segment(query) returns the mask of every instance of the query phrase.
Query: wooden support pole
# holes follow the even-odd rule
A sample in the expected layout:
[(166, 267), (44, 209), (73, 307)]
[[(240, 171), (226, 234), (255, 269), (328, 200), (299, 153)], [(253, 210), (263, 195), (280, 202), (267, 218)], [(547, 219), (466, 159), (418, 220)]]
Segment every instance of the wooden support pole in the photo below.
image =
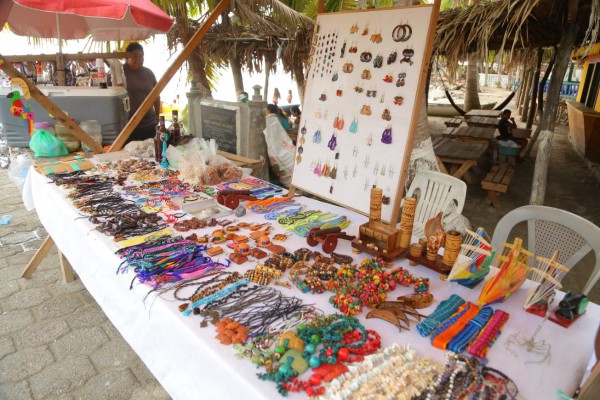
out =
[(98, 143), (90, 136), (86, 132), (82, 130), (80, 126), (69, 118), (59, 107), (46, 96), (23, 74), (17, 70), (9, 63), (5, 62), (4, 58), (0, 53), (0, 69), (6, 73), (10, 78), (21, 78), (26, 84), (32, 97), (45, 109), (66, 126), (80, 140), (88, 146), (95, 152), (100, 153), (104, 153), (102, 146)]
[(523, 108), (521, 114), (521, 122), (523, 122), (527, 121), (529, 110), (530, 101), (533, 84), (534, 74), (532, 70), (530, 70), (528, 75), (529, 75), (527, 87), (527, 92), (526, 90), (525, 95), (523, 103)]
[(113, 152), (121, 150), (128, 138), (139, 123), (154, 104), (161, 92), (166, 86), (181, 66), (201, 42), (204, 36), (229, 5), (230, 0), (221, 0), (201, 26), (192, 37), (155, 86), (121, 132), (108, 151)]
[(53, 239), (49, 235), (44, 241), (41, 246), (37, 251), (34, 256), (22, 272), (21, 277), (29, 279), (33, 273), (38, 267), (41, 262), (45, 257), (52, 247), (54, 243)]
[(541, 66), (543, 55), (543, 50), (540, 46), (537, 50), (537, 60), (536, 67), (532, 83), (532, 87), (531, 102), (529, 109), (529, 114), (527, 120), (526, 129), (531, 129), (533, 124), (534, 119), (536, 114), (537, 98), (539, 84), (539, 80), (541, 71)]

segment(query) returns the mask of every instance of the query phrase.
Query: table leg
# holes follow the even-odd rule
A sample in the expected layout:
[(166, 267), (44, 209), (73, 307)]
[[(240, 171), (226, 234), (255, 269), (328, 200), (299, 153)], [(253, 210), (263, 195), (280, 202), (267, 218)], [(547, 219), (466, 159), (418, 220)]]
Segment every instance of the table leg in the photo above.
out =
[(66, 258), (63, 253), (59, 250), (58, 252), (60, 264), (63, 276), (64, 283), (68, 283), (74, 281), (74, 272), (72, 267), (69, 262)]
[(470, 160), (468, 160), (460, 166), (457, 170), (453, 172), (452, 176), (453, 176), (460, 179), (469, 169), (475, 165), (476, 165), (476, 161)]
[(50, 250), (54, 242), (52, 238), (49, 235), (44, 241), (31, 260), (23, 271), (21, 277), (29, 279), (33, 273)]
[(444, 164), (440, 158), (436, 156), (436, 158), (440, 172), (447, 174), (449, 174)]
[(500, 206), (500, 201), (497, 192), (488, 190), (488, 198), (491, 203), (494, 207), (499, 208)]

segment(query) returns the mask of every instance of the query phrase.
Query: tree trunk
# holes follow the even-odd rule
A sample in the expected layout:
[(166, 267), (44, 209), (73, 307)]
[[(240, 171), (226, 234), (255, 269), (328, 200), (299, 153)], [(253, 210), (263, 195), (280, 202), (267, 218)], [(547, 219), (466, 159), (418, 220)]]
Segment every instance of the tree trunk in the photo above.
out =
[(304, 68), (302, 62), (298, 61), (293, 65), (293, 72), (294, 78), (296, 82), (299, 96), (299, 102), (301, 103), (303, 102), (305, 85), (305, 81)]
[(533, 88), (531, 98), (530, 110), (527, 121), (526, 129), (531, 129), (536, 113), (536, 103), (538, 91), (539, 81), (541, 66), (543, 55), (543, 50), (540, 46), (537, 51), (537, 62), (535, 71), (533, 79)]
[(556, 112), (560, 98), (560, 93), (562, 82), (567, 70), (569, 64), (571, 51), (575, 43), (579, 26), (570, 22), (565, 25), (556, 58), (556, 63), (552, 75), (547, 96), (546, 104), (542, 118), (540, 122), (541, 128), (541, 135), (540, 144), (536, 158), (530, 201), (530, 204), (536, 205), (540, 205), (544, 204), (546, 188), (548, 167), (550, 158), (551, 148)]
[(529, 104), (531, 96), (531, 93), (533, 85), (534, 74), (532, 70), (530, 70), (528, 74), (528, 81), (524, 99), (523, 102), (523, 109), (521, 113), (521, 122), (523, 122), (527, 121), (527, 119), (529, 111)]
[(272, 66), (272, 62), (266, 58), (265, 59), (265, 79), (263, 93), (264, 93), (263, 97), (266, 102), (270, 104), (268, 93), (269, 95), (269, 83), (270, 73)]
[(235, 90), (236, 90), (236, 99), (238, 98), (237, 95), (245, 91), (244, 88), (241, 63), (239, 58), (236, 54), (230, 58), (230, 65), (232, 72)]
[(524, 67), (522, 66), (517, 67), (516, 78), (518, 81), (518, 85), (516, 97), (516, 102), (517, 106), (520, 104), (523, 92), (524, 71)]
[(478, 79), (477, 58), (476, 53), (470, 53), (468, 59), (466, 83), (464, 106), (464, 110), (467, 112), (473, 109), (480, 109), (481, 107), (477, 90), (478, 86)]
[(526, 148), (523, 150), (522, 155), (524, 158), (529, 156), (540, 134), (542, 128), (541, 121), (543, 115), (544, 107), (544, 101), (543, 97), (544, 93), (544, 89), (547, 81), (553, 68), (555, 62), (557, 51), (556, 46), (553, 51), (553, 56), (547, 67), (544, 75), (539, 84), (538, 93), (538, 106), (537, 110), (539, 117), (540, 123), (538, 124), (534, 133)]
[(489, 65), (488, 60), (489, 62), (489, 53), (488, 51), (484, 64), (484, 85), (482, 86), (488, 86)]

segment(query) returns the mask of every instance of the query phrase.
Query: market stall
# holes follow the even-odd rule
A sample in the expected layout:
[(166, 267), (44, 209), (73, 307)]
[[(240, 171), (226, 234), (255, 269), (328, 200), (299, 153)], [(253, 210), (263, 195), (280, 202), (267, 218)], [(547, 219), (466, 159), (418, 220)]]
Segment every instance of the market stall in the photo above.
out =
[[(218, 344), (214, 326), (200, 327), (201, 318), (196, 315), (184, 316), (178, 307), (181, 303), (169, 292), (157, 298), (150, 287), (136, 282), (133, 270), (124, 270), (122, 260), (115, 253), (120, 246), (112, 238), (98, 231), (97, 226), (82, 216), (66, 196), (70, 190), (48, 183), (50, 179), (31, 169), (24, 192), (26, 204), (34, 205), (44, 226), (73, 266), (79, 277), (113, 323), (173, 398), (178, 399), (198, 398), (199, 394), (207, 398), (279, 398), (275, 384), (257, 378), (257, 368), (249, 361), (236, 358), (234, 347)], [(542, 318), (522, 311), (529, 282), (506, 301), (493, 307), (511, 314), (498, 341), (492, 346), (487, 356), (490, 366), (507, 374), (517, 385), (522, 399), (554, 398), (558, 389), (571, 394), (579, 383), (590, 360), (593, 341), (600, 318), (600, 307), (590, 304), (586, 313), (569, 330), (550, 322), (544, 323), (536, 339), (545, 341), (551, 347), (551, 357), (545, 360), (542, 353), (533, 353), (524, 358), (522, 351), (517, 358), (508, 344), (508, 338), (518, 332), (530, 337), (542, 322)], [(413, 345), (420, 355), (443, 361), (445, 352), (432, 347), (429, 338), (420, 337), (412, 321), (410, 330), (402, 330), (382, 320), (365, 318), (366, 311), (359, 315), (360, 323), (380, 333), (383, 347), (396, 343)], [(454, 294), (476, 303), (481, 287), (471, 290), (457, 284), (440, 280), (437, 273), (420, 266), (410, 267), (404, 258), (394, 263), (394, 267), (403, 267), (412, 275), (429, 279), (431, 292), (435, 299), (432, 305), (420, 311), (424, 315), (432, 314), (441, 301)], [(367, 218), (351, 211), (306, 198), (297, 198), (308, 209), (328, 211), (352, 221), (344, 230), (353, 235)], [(327, 314), (339, 312), (329, 302), (330, 292), (319, 294), (303, 293), (295, 287), (270, 286), (285, 295), (301, 299), (304, 304), (312, 304)], [(269, 222), (264, 215), (248, 210), (247, 215), (238, 218), (231, 216), (223, 219), (252, 224)], [(277, 242), (290, 252), (307, 246), (306, 239), (291, 233), (285, 242)], [(339, 240), (336, 253), (352, 256), (354, 264), (359, 265), (366, 255), (352, 254), (349, 241)], [(238, 265), (232, 264), (225, 270), (244, 272), (256, 266), (256, 261), (249, 261)], [(388, 295), (389, 300), (412, 293), (411, 287), (399, 287)], [(219, 226), (189, 231), (183, 234), (211, 235)], [(286, 232), (276, 222), (271, 221), (274, 227), (271, 237)], [(212, 259), (224, 264), (228, 258), (226, 252)], [(291, 398), (302, 398), (297, 394), (290, 394)], [(280, 280), (290, 282), (285, 274)], [(241, 230), (246, 235), (250, 230)]]

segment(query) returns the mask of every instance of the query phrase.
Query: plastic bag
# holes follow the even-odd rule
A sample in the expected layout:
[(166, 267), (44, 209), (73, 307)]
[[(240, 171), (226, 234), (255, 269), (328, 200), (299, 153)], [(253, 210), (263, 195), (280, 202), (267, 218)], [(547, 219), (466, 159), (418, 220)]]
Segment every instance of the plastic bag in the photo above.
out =
[(34, 152), (34, 157), (59, 157), (68, 155), (69, 151), (61, 140), (44, 130), (39, 130), (35, 132), (30, 141), (29, 146)]
[(243, 170), (235, 165), (225, 158), (216, 154), (217, 150), (217, 144), (212, 138), (209, 142), (203, 139), (194, 138), (186, 145), (171, 149), (171, 145), (167, 151), (167, 157), (172, 166), (172, 161), (169, 157), (169, 153), (174, 159), (180, 172), (180, 178), (185, 181), (192, 184), (215, 185), (222, 182), (240, 179), (243, 175)]
[(124, 150), (128, 152), (131, 155), (135, 157), (150, 158), (154, 158), (155, 156), (154, 143), (154, 139), (150, 138), (143, 141), (132, 141), (125, 145)]
[(22, 189), (30, 167), (34, 164), (32, 160), (27, 154), (19, 154), (16, 158), (10, 165), (8, 170), (9, 176), (18, 187)]
[(287, 187), (291, 184), (292, 174), (294, 166), (295, 152), (295, 148), (287, 133), (281, 125), (275, 114), (269, 114), (266, 118), (266, 127), (263, 131), (267, 145), (268, 155), (272, 170), (283, 185)]

